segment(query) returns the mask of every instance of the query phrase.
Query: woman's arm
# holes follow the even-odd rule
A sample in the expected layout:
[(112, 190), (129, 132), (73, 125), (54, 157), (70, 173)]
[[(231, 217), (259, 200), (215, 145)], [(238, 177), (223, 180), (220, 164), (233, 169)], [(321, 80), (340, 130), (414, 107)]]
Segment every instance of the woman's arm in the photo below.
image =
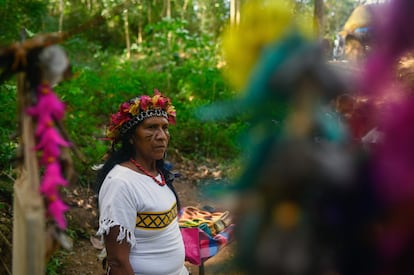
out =
[(119, 234), (119, 226), (115, 226), (110, 229), (108, 234), (104, 236), (106, 250), (107, 252), (107, 260), (110, 270), (108, 274), (111, 275), (133, 275), (134, 273), (129, 261), (130, 246), (125, 239), (120, 242), (116, 240)]

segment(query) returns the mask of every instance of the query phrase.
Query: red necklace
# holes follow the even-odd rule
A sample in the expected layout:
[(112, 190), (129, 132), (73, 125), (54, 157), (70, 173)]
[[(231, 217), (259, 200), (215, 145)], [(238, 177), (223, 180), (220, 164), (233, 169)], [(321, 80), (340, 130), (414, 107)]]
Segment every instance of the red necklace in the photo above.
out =
[(142, 172), (146, 175), (152, 178), (158, 185), (163, 186), (166, 184), (163, 174), (159, 171), (158, 171), (161, 176), (161, 179), (163, 180), (160, 181), (155, 177), (152, 175), (147, 171), (137, 162), (132, 158), (129, 160)]

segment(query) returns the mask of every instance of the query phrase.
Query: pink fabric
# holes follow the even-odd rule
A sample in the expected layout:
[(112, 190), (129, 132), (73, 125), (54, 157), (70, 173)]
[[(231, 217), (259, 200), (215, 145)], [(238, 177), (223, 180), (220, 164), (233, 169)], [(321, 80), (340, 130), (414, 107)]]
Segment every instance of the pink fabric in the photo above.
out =
[(185, 260), (195, 265), (199, 265), (202, 263), (200, 253), (199, 245), (200, 235), (199, 231), (200, 229), (196, 227), (192, 227), (194, 228), (181, 228), (181, 233), (183, 238), (185, 249)]
[(233, 240), (234, 223), (227, 227), (213, 237), (211, 236), (201, 229), (197, 227), (190, 227), (186, 228), (182, 227), (181, 230), (185, 248), (185, 260), (195, 265), (201, 265), (205, 261), (215, 255), (230, 242)]

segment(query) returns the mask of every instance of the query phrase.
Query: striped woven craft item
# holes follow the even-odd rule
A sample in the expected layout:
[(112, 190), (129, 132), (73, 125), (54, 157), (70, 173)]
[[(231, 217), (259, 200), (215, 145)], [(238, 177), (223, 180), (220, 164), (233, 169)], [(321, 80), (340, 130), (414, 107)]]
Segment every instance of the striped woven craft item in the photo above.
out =
[(203, 210), (193, 206), (188, 206), (182, 208), (180, 212), (179, 222), (179, 226), (184, 228), (187, 227), (198, 227), (213, 236), (220, 232), (224, 229), (231, 224), (231, 219), (229, 211), (219, 211), (211, 212)]

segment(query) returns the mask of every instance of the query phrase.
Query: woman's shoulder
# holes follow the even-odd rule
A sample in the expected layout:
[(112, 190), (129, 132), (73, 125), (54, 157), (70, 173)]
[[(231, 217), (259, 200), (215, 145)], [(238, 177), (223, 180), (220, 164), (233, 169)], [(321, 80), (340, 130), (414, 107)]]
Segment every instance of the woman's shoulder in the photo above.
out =
[[(121, 165), (115, 165), (109, 172), (106, 177), (103, 183), (103, 187), (105, 185), (109, 185), (113, 187), (121, 185), (126, 186), (124, 185), (128, 185), (131, 180), (133, 176), (133, 171), (126, 167)], [(117, 184), (115, 186), (114, 182), (115, 183)]]
[(131, 175), (131, 172), (133, 172), (131, 169), (125, 166), (120, 164), (116, 164), (109, 172), (107, 175), (107, 179), (109, 177), (127, 177)]

